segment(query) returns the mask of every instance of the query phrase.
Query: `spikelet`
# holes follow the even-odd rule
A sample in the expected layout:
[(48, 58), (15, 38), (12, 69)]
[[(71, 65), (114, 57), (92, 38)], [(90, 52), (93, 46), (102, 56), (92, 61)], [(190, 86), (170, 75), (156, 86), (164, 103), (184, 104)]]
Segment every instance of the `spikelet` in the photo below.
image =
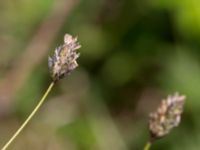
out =
[(65, 75), (70, 73), (71, 72), (76, 68), (78, 67), (78, 65), (77, 61), (76, 61), (80, 54), (76, 51), (82, 46), (77, 42), (77, 37), (72, 37), (71, 35), (67, 34), (65, 34), (64, 39), (64, 44), (55, 49), (54, 55), (53, 56), (48, 58), (48, 64), (51, 75), (54, 82), (59, 80), (65, 76)]
[(154, 139), (160, 138), (168, 134), (173, 128), (178, 126), (180, 122), (181, 118), (181, 114), (182, 114), (185, 101), (185, 96), (182, 96), (177, 93), (176, 93), (172, 96), (168, 96), (166, 100), (162, 100), (162, 101), (158, 108), (156, 112), (150, 114), (149, 127), (150, 132), (151, 134), (151, 138)]

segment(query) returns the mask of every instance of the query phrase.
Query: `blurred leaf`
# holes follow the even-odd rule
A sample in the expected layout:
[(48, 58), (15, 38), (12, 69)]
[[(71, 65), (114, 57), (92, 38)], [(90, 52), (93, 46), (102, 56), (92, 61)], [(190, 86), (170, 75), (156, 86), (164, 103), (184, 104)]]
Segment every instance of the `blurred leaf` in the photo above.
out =
[(119, 52), (110, 57), (105, 63), (102, 69), (102, 75), (104, 79), (105, 80), (112, 85), (117, 86), (122, 85), (126, 83), (131, 80), (134, 72), (137, 69), (135, 65), (134, 67), (134, 62), (130, 54), (126, 52)]
[(194, 38), (199, 38), (200, 36), (200, 8), (199, 10), (200, 1), (198, 0), (175, 0), (177, 1), (171, 0), (154, 0), (150, 2), (152, 4), (158, 8), (163, 8), (169, 10), (172, 14), (171, 18), (175, 23), (177, 31), (179, 31), (184, 37), (189, 38), (187, 37)]
[(26, 82), (26, 83), (19, 91), (17, 96), (16, 97), (16, 101), (17, 101), (16, 105), (16, 109), (19, 114), (23, 116), (27, 116), (33, 109), (35, 106), (35, 105), (44, 93), (45, 89), (48, 85), (44, 87), (43, 88), (43, 83), (45, 83), (47, 78), (46, 77), (47, 70), (44, 70), (42, 64), (41, 67), (37, 67), (33, 72), (33, 73)]
[(195, 112), (197, 111), (199, 112), (200, 103), (199, 99), (200, 99), (199, 91), (200, 87), (200, 77), (199, 79), (200, 73), (200, 66), (195, 56), (191, 55), (190, 53), (186, 53), (185, 49), (181, 48), (179, 48), (178, 54), (173, 55), (166, 63), (167, 63), (167, 72), (165, 72), (165, 77), (163, 77), (164, 85), (166, 85), (170, 91), (178, 91), (182, 93), (186, 94), (187, 98), (186, 106), (191, 112)]
[(94, 145), (96, 140), (95, 141), (95, 137), (89, 125), (87, 120), (85, 118), (82, 118), (78, 119), (73, 122), (62, 127), (58, 130), (58, 133), (64, 137), (68, 138), (74, 142), (78, 146), (80, 150), (87, 150), (91, 149)]

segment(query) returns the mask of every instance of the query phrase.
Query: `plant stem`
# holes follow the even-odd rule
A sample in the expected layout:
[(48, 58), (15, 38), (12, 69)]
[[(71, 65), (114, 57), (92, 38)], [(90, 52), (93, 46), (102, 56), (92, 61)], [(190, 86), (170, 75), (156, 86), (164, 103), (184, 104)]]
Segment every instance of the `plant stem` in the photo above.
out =
[(3, 147), (1, 150), (6, 150), (10, 145), (16, 138), (26, 126), (29, 122), (39, 109), (42, 105), (48, 95), (53, 87), (55, 83), (56, 82), (52, 82), (49, 86), (45, 93), (39, 102), (31, 113), (28, 117), (20, 127), (9, 140)]
[(150, 150), (151, 144), (152, 146), (151, 142), (147, 142), (144, 148), (144, 150)]

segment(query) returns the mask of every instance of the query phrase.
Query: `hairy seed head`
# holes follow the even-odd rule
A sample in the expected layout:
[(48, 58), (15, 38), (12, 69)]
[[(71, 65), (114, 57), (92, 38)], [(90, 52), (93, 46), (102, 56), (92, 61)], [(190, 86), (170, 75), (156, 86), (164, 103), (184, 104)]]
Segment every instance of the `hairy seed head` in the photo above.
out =
[(51, 75), (54, 81), (58, 81), (59, 80), (67, 74), (68, 74), (74, 70), (78, 65), (77, 61), (76, 61), (80, 54), (76, 51), (82, 46), (77, 42), (77, 37), (72, 37), (71, 35), (67, 34), (65, 34), (64, 39), (64, 44), (55, 49), (54, 55), (53, 56), (48, 58), (48, 63), (49, 69), (51, 73)]
[(160, 138), (166, 135), (170, 132), (172, 128), (177, 127), (179, 124), (181, 119), (181, 115), (183, 111), (183, 107), (185, 102), (185, 96), (182, 96), (177, 93), (173, 94), (175, 95), (169, 96), (168, 96), (166, 100), (162, 100), (156, 112), (150, 114), (149, 127), (150, 132), (152, 137), (152, 139)]

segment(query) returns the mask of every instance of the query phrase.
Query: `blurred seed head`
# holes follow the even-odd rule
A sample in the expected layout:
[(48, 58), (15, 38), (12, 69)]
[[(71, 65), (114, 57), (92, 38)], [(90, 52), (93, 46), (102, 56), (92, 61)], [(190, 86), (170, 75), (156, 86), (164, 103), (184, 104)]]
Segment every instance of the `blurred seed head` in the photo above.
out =
[(76, 51), (82, 46), (77, 42), (77, 37), (72, 37), (71, 35), (67, 34), (65, 34), (64, 39), (64, 44), (55, 49), (54, 55), (53, 56), (48, 58), (48, 63), (49, 69), (51, 73), (51, 75), (53, 79), (53, 81), (57, 81), (64, 77), (65, 75), (70, 73), (71, 72), (76, 68), (78, 67), (78, 65), (77, 61), (76, 61), (80, 54)]
[(178, 126), (180, 122), (181, 118), (181, 114), (182, 114), (185, 101), (185, 96), (181, 95), (180, 95), (177, 93), (175, 93), (175, 94), (171, 96), (171, 95), (166, 98), (168, 99), (162, 100), (162, 101), (157, 110), (157, 111), (154, 112), (150, 114), (149, 127), (150, 132), (151, 134), (151, 138), (154, 139), (160, 138), (168, 134), (173, 128)]

